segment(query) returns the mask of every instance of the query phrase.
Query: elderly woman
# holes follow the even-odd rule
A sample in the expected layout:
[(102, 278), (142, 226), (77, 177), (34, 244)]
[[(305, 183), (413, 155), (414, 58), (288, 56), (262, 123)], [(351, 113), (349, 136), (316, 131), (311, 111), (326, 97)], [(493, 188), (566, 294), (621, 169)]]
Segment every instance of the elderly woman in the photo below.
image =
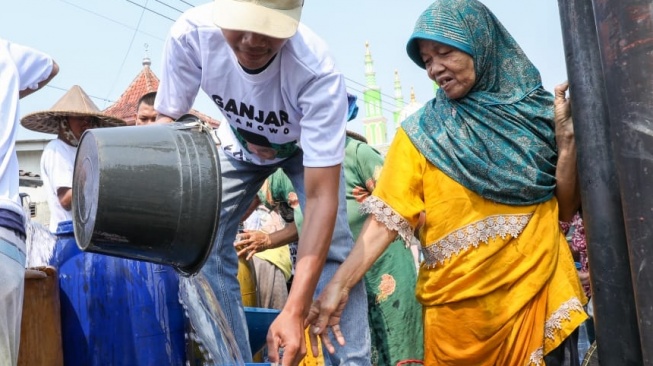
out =
[[(570, 252), (558, 224), (558, 205), (555, 198), (556, 148), (553, 115), (553, 96), (542, 88), (540, 74), (508, 32), (485, 6), (474, 0), (438, 0), (419, 17), (407, 47), (408, 56), (440, 86), (435, 99), (404, 121), (388, 152), (384, 168), (373, 194), (363, 206), (370, 214), (352, 252), (314, 304), (308, 322), (313, 324), (313, 333), (325, 335), (329, 328), (341, 344), (345, 341), (337, 326), (340, 309), (346, 304), (348, 292), (398, 234), (410, 242), (422, 211), (427, 219), (419, 237), (425, 260), (420, 269), (416, 294), (423, 307), (424, 345), (424, 364), (429, 365), (529, 365), (558, 364), (560, 357), (545, 358), (557, 354), (564, 342), (587, 317), (582, 308), (586, 299), (581, 289)], [(332, 348), (328, 337), (323, 337), (327, 350)]]

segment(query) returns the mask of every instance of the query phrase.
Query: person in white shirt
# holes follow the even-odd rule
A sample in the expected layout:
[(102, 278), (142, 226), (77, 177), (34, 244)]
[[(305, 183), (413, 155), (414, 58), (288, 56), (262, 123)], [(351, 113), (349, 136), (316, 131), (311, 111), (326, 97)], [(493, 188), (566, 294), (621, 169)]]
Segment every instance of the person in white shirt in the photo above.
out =
[(19, 121), (19, 99), (39, 90), (58, 74), (59, 68), (51, 56), (31, 48), (0, 39), (0, 127), (0, 200), (0, 284), (0, 357), (0, 365), (17, 365), (23, 304), (26, 257), (25, 236), (25, 219), (19, 196), (19, 170), (15, 147), (16, 132)]
[(120, 126), (126, 124), (122, 120), (103, 114), (79, 85), (75, 85), (59, 99), (51, 109), (26, 115), (21, 120), (21, 124), (26, 128), (37, 132), (57, 134), (57, 138), (50, 141), (46, 146), (41, 157), (41, 173), (47, 196), (50, 213), (49, 228), (51, 232), (56, 233), (59, 222), (72, 220), (71, 208), (72, 204), (72, 186), (75, 157), (79, 141), (84, 131), (90, 128)]
[[(252, 361), (237, 277), (237, 256), (233, 246), (239, 220), (267, 177), (279, 167), (289, 176), (296, 190), (305, 216), (304, 227), (299, 239), (295, 277), (285, 306), (270, 328), (268, 338), (269, 360), (287, 365), (296, 364), (305, 354), (304, 324), (314, 293), (325, 285), (354, 245), (348, 228), (342, 168), (348, 107), (344, 76), (337, 69), (324, 41), (300, 22), (303, 0), (215, 0), (212, 4), (195, 7), (182, 14), (172, 27), (164, 49), (162, 74), (155, 104), (161, 122), (175, 120), (190, 110), (200, 88), (213, 100), (226, 119), (218, 128), (222, 189), (221, 214), (212, 252), (200, 272), (207, 278), (229, 322), (245, 362)], [(367, 301), (364, 285), (360, 282), (349, 294), (349, 302), (340, 326), (356, 334), (345, 346), (339, 347), (334, 355), (328, 355), (327, 364), (364, 366), (370, 364), (370, 334), (367, 321)]]

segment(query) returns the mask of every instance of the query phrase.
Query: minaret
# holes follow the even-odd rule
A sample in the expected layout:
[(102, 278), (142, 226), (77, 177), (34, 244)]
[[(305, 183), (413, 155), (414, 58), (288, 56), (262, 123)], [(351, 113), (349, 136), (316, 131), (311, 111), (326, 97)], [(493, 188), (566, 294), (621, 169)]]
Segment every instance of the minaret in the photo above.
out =
[(399, 121), (400, 119), (399, 126), (407, 118), (411, 115), (419, 110), (423, 105), (417, 102), (415, 93), (413, 85), (410, 89), (410, 99), (407, 105), (405, 105), (401, 111), (399, 117)]
[(363, 97), (365, 105), (365, 117), (362, 121), (365, 129), (365, 136), (371, 146), (385, 144), (387, 140), (387, 136), (386, 123), (387, 119), (383, 116), (381, 104), (382, 103), (380, 87), (376, 84), (376, 80), (371, 53), (369, 47), (369, 43), (366, 41), (365, 66), (366, 85), (363, 92)]
[(149, 44), (145, 43), (144, 45), (145, 51), (145, 55), (143, 59), (142, 64), (144, 68), (150, 68), (151, 64), (151, 60), (149, 57)]
[(394, 124), (395, 129), (398, 128), (401, 122), (400, 118), (401, 112), (404, 106), (404, 102), (399, 75), (397, 70), (395, 69), (394, 83), (394, 87), (395, 93), (394, 92), (395, 102), (395, 109), (393, 114)]

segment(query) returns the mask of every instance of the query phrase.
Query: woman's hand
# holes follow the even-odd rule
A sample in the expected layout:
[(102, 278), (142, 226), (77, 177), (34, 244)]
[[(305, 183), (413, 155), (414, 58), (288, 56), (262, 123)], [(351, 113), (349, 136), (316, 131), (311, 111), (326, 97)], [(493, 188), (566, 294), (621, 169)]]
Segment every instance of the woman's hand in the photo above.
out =
[(581, 205), (580, 198), (580, 187), (578, 175), (576, 149), (571, 107), (570, 103), (570, 99), (566, 97), (566, 93), (569, 87), (569, 83), (565, 82), (555, 87), (554, 111), (555, 131), (558, 157), (556, 169), (556, 184), (555, 193), (559, 206), (559, 220), (565, 222), (571, 221), (574, 215), (579, 209)]
[(245, 260), (249, 260), (258, 252), (260, 252), (270, 248), (272, 243), (269, 234), (258, 230), (245, 230), (244, 233), (239, 234), (239, 239), (234, 244), (234, 245), (238, 251), (237, 256), (246, 256)]
[(314, 356), (318, 354), (318, 342), (317, 337), (319, 334), (324, 346), (331, 354), (335, 353), (335, 348), (328, 335), (329, 328), (338, 342), (342, 347), (345, 343), (345, 338), (340, 329), (339, 322), (345, 307), (348, 300), (348, 290), (336, 283), (329, 283), (322, 292), (318, 298), (312, 304), (305, 324), (311, 328), (309, 333), (312, 351)]
[(566, 97), (566, 93), (569, 87), (569, 82), (565, 82), (555, 87), (554, 112), (555, 130), (557, 146), (559, 150), (569, 147), (569, 145), (574, 143), (574, 133), (571, 110), (570, 99)]

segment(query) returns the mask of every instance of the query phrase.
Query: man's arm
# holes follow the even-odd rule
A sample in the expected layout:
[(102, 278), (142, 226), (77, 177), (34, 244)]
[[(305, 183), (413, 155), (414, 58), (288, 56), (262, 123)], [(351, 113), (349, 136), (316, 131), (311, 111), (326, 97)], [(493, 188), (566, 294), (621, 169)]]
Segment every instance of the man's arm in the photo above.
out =
[(283, 365), (296, 364), (306, 352), (304, 340), (304, 321), (308, 313), (316, 287), (324, 265), (331, 241), (337, 213), (338, 201), (338, 193), (341, 165), (317, 168), (306, 167), (304, 177), (306, 197), (306, 203), (304, 211), (304, 220), (298, 246), (298, 257), (293, 284), (286, 303), (282, 311), (271, 326), (268, 335), (269, 355), (271, 360), (278, 362), (279, 356), (278, 351), (279, 347), (284, 347)]
[(57, 75), (59, 71), (59, 67), (57, 63), (53, 61), (52, 69), (49, 76), (44, 80), (38, 83), (37, 89), (33, 89), (27, 88), (19, 92), (19, 98), (21, 99), (33, 93), (42, 88), (47, 84)]
[(61, 187), (57, 189), (57, 193), (58, 199), (60, 204), (65, 210), (70, 211), (72, 207), (72, 189), (69, 187)]
[(299, 239), (298, 230), (295, 222), (288, 222), (282, 229), (269, 234), (271, 245), (271, 247), (266, 249), (274, 248), (289, 244), (298, 240)]
[(337, 213), (338, 203), (338, 193), (341, 165), (323, 168), (305, 168), (305, 182), (306, 202), (302, 232), (299, 238), (297, 263), (293, 285), (288, 300), (284, 309), (299, 314), (303, 317), (307, 315), (312, 301), (312, 297), (324, 264), (331, 241)]

